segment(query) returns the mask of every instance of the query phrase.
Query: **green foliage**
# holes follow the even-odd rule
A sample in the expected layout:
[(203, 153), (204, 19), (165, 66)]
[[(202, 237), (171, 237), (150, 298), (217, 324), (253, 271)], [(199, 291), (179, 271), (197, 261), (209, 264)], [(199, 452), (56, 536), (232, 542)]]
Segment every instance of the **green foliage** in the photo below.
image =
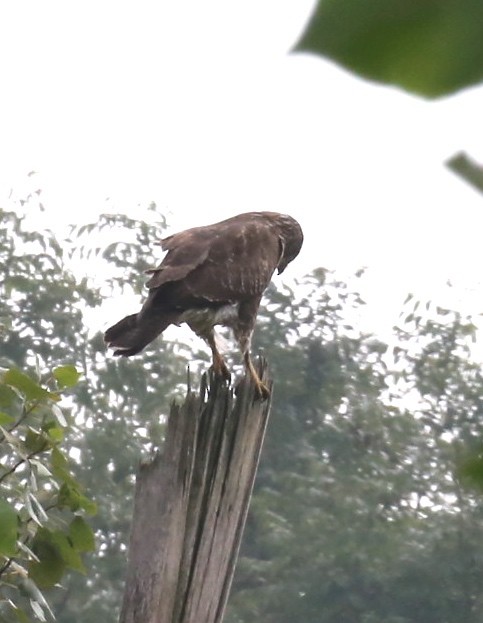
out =
[(319, 0), (313, 15), (295, 49), (310, 52), (327, 57), (369, 79), (400, 86), (409, 91), (428, 97), (438, 97), (478, 83), (483, 79), (483, 5), (480, 0), (364, 0)]
[(466, 449), (460, 458), (457, 467), (457, 477), (468, 487), (475, 488), (480, 491), (483, 491), (483, 448), (480, 447), (472, 449)]
[[(67, 416), (59, 405), (67, 384), (71, 387), (80, 375), (73, 366), (57, 367), (50, 373), (34, 378), (16, 368), (7, 369), (0, 377), (0, 406), (5, 412), (0, 434), (0, 614), (3, 621), (28, 620), (28, 613), (42, 622), (50, 609), (41, 591), (55, 586), (63, 577), (68, 568), (85, 573), (81, 555), (92, 548), (94, 536), (91, 529), (81, 516), (74, 514), (82, 510), (80, 505), (66, 498), (61, 492), (66, 488), (74, 488), (80, 491), (81, 487), (74, 476), (67, 450), (61, 445), (68, 427)], [(56, 464), (62, 464), (62, 469), (55, 469)]]
[(14, 556), (17, 550), (18, 524), (18, 517), (15, 510), (11, 504), (4, 500), (0, 500), (0, 556), (6, 558)]
[(476, 190), (483, 193), (483, 170), (482, 166), (471, 158), (464, 152), (458, 152), (446, 162), (447, 167), (467, 182)]
[(52, 367), (73, 359), (85, 374), (88, 363), (83, 345), (88, 339), (88, 333), (82, 318), (86, 307), (98, 305), (100, 301), (99, 291), (89, 287), (86, 281), (78, 280), (66, 269), (65, 253), (52, 232), (30, 230), (26, 224), (26, 216), (21, 212), (35, 211), (35, 204), (30, 206), (31, 198), (16, 210), (8, 212), (0, 209), (0, 324), (3, 328), (0, 361), (7, 368), (13, 364), (22, 369), (24, 365), (35, 366), (35, 357), (52, 363)]
[(70, 365), (65, 365), (57, 367), (53, 372), (53, 375), (57, 382), (60, 387), (63, 388), (72, 387), (76, 385), (80, 377), (79, 373), (74, 366)]

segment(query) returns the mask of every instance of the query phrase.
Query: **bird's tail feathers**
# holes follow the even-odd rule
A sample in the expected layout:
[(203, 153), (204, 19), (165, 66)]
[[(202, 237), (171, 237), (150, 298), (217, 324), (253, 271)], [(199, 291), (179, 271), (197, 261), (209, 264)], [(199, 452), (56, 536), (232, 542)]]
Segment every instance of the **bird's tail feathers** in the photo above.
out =
[(174, 320), (173, 316), (168, 314), (150, 315), (145, 314), (140, 318), (140, 314), (132, 314), (127, 316), (106, 330), (104, 335), (104, 339), (108, 347), (116, 349), (113, 355), (128, 357), (136, 354), (143, 350), (146, 346), (165, 330)]

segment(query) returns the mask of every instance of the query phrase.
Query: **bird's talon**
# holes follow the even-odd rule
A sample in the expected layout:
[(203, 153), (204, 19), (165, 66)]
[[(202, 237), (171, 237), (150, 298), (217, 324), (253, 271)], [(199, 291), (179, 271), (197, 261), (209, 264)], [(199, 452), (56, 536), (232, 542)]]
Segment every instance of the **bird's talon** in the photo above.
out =
[(268, 400), (271, 394), (271, 393), (270, 389), (262, 382), (260, 382), (256, 384), (256, 393), (257, 393), (260, 400), (263, 401)]
[[(263, 382), (254, 380), (255, 382), (255, 398), (262, 401), (262, 402), (267, 401), (271, 394), (270, 390)], [(243, 378), (236, 384), (235, 391), (235, 396), (238, 396), (247, 380)]]

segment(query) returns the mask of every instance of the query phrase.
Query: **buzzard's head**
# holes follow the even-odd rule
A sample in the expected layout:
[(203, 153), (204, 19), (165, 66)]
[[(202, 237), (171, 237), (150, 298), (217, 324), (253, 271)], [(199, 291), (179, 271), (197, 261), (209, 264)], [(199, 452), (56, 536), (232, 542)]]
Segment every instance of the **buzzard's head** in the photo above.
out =
[(288, 215), (281, 214), (277, 215), (276, 222), (279, 236), (280, 252), (280, 259), (277, 268), (278, 275), (282, 273), (290, 262), (299, 254), (303, 241), (303, 235), (302, 230), (297, 221)]

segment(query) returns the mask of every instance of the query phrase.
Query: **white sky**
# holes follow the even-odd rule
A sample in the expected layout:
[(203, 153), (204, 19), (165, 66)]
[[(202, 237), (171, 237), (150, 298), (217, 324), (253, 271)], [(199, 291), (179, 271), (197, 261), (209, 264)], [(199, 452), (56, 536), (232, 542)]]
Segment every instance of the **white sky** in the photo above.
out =
[(365, 82), (319, 57), (289, 53), (311, 12), (313, 0), (241, 0), (75, 1), (19, 0), (0, 4), (0, 206), (12, 187), (20, 192), (31, 169), (39, 172), (34, 183), (43, 189), (47, 225), (86, 221), (105, 210), (135, 213), (138, 205), (153, 201), (168, 215), (173, 231), (214, 221), (244, 211), (267, 209), (289, 213), (300, 221), (307, 235), (303, 253), (286, 272), (291, 276), (302, 275), (318, 265), (346, 273), (364, 265), (370, 268), (365, 288), (376, 322), (391, 322), (408, 289), (424, 297), (437, 298), (448, 277), (456, 284), (460, 303), (483, 312), (479, 290), (482, 250), (483, 198), (446, 169), (442, 163), (461, 148), (483, 161), (483, 148), (480, 128), (483, 94), (482, 87), (431, 103), (394, 89)]

